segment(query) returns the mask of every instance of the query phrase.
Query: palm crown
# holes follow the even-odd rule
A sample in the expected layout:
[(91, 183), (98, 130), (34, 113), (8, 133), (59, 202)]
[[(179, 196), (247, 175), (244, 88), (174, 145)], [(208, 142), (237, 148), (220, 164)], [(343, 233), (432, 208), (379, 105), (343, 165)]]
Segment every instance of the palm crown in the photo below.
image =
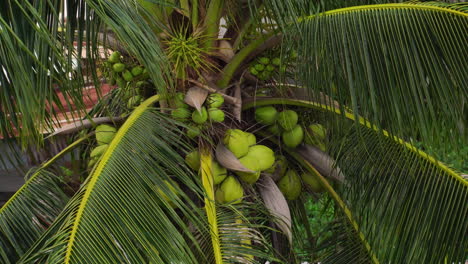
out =
[[(468, 4), (462, 3), (427, 2), (389, 3), (385, 1), (230, 1), (226, 0), (136, 1), (27, 1), (19, 0), (0, 3), (0, 66), (1, 105), (0, 134), (4, 139), (18, 138), (24, 147), (40, 144), (57, 123), (59, 112), (72, 103), (76, 111), (84, 113), (83, 87), (90, 82), (99, 87), (103, 81), (116, 87), (96, 104), (81, 122), (57, 130), (48, 137), (70, 133), (73, 143), (29, 174), (29, 180), (0, 210), (0, 263), (263, 263), (267, 260), (284, 264), (305, 260), (329, 263), (453, 263), (465, 261), (468, 242), (468, 182), (462, 176), (467, 164), (453, 168), (422, 151), (435, 155), (466, 152), (466, 130), (468, 70)], [(68, 170), (59, 166), (60, 158), (73, 151), (79, 154), (74, 188), (62, 180)], [(307, 204), (318, 203), (328, 219), (312, 231)], [(107, 47), (102, 60), (102, 46)]]

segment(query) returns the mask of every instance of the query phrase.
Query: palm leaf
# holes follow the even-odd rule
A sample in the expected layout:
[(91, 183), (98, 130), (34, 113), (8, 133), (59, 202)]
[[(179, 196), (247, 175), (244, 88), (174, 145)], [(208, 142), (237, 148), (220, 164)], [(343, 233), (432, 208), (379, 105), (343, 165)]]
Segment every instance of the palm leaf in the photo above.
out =
[[(337, 165), (345, 175), (345, 182), (342, 188), (334, 189), (325, 179), (321, 179), (322, 183), (336, 201), (353, 227), (355, 235), (362, 234), (363, 242), (374, 262), (383, 262), (402, 263), (420, 261), (424, 263), (458, 262), (464, 260), (464, 250), (468, 245), (468, 220), (465, 216), (468, 212), (468, 182), (443, 164), (401, 139), (391, 136), (388, 132), (379, 130), (369, 122), (362, 118), (357, 122), (362, 128), (355, 128), (354, 114), (341, 112), (326, 105), (304, 101), (285, 99), (265, 99), (244, 105), (245, 110), (250, 107), (272, 104), (285, 104), (316, 109), (316, 111), (304, 112), (304, 116), (311, 116), (324, 122), (331, 130), (332, 137), (328, 152), (337, 160)], [(333, 115), (348, 117), (345, 119), (336, 119)], [(292, 154), (294, 158), (298, 154)], [(305, 164), (306, 168), (311, 166)]]
[(2, 263), (15, 263), (43, 233), (55, 219), (65, 206), (68, 200), (67, 196), (59, 186), (59, 178), (51, 172), (47, 170), (53, 163), (74, 148), (85, 141), (88, 137), (84, 137), (71, 144), (39, 168), (33, 170), (30, 178), (0, 210), (0, 250), (0, 254)]
[[(296, 11), (290, 13), (281, 11), (280, 6), (287, 10), (290, 2), (273, 1), (278, 7), (278, 20), (288, 20), (289, 26), (286, 35), (288, 45), (298, 49), (296, 81), (309, 91), (309, 96), (312, 100), (319, 101), (321, 92), (327, 94), (343, 107), (347, 106), (353, 109), (353, 115), (365, 117), (377, 126), (403, 138), (420, 140), (435, 146), (443, 146), (447, 149), (459, 149), (461, 143), (466, 145), (466, 105), (468, 93), (468, 51), (468, 46), (464, 39), (468, 32), (468, 14), (466, 10), (467, 4), (428, 3), (387, 4), (351, 7), (329, 11), (311, 16), (302, 10), (299, 3)], [(298, 21), (294, 26), (290, 25), (293, 21)]]
[[(82, 95), (84, 80), (82, 69), (79, 63), (77, 70), (73, 69), (73, 60), (81, 61), (82, 46), (80, 42), (75, 53), (74, 40), (89, 42), (87, 47), (88, 59), (92, 62), (97, 55), (97, 48), (95, 38), (95, 29), (90, 24), (91, 18), (94, 25), (99, 24), (99, 20), (93, 18), (89, 8), (86, 4), (78, 5), (72, 1), (68, 2), (67, 10), (60, 1), (53, 3), (49, 1), (15, 1), (10, 0), (1, 2), (0, 11), (0, 65), (3, 69), (0, 73), (0, 103), (2, 110), (0, 116), (0, 136), (4, 138), (19, 137), (23, 147), (31, 143), (37, 143), (42, 141), (41, 132), (49, 131), (58, 120), (57, 111), (62, 111), (73, 103), (77, 110), (84, 109)], [(66, 12), (80, 16), (69, 16), (67, 25), (61, 15)], [(60, 101), (57, 92), (61, 92), (66, 102)], [(78, 39), (74, 36), (76, 27), (82, 29), (78, 34)], [(74, 77), (71, 81), (70, 76)]]

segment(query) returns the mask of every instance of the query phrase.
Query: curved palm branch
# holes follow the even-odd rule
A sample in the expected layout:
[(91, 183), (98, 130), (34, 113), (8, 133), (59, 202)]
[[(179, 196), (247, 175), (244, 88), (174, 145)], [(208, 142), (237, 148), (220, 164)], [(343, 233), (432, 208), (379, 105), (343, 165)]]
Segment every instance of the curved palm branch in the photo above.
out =
[[(295, 12), (297, 16), (289, 18), (289, 24), (301, 17), (295, 26), (289, 26), (287, 33), (288, 43), (297, 48), (298, 56), (297, 82), (308, 90), (310, 99), (319, 101), (321, 93), (325, 93), (341, 105), (351, 107), (355, 116), (362, 116), (372, 122), (377, 126), (406, 139), (422, 140), (432, 145), (458, 149), (461, 142), (466, 145), (466, 106), (468, 91), (467, 67), (468, 62), (466, 41), (461, 40), (468, 34), (468, 16), (466, 3), (453, 4), (441, 3), (436, 4), (411, 2), (407, 4), (388, 4), (361, 6), (333, 10), (310, 16)], [(287, 10), (289, 4), (272, 1)], [(287, 12), (275, 14), (285, 19)], [(335, 107), (332, 102), (327, 102), (331, 107)], [(451, 131), (448, 133), (440, 133), (440, 131)]]
[[(462, 261), (465, 256), (462, 249), (468, 247), (468, 221), (465, 216), (468, 212), (468, 182), (458, 174), (430, 156), (398, 138), (391, 136), (385, 131), (381, 131), (360, 116), (358, 123), (363, 129), (355, 128), (354, 115), (348, 112), (343, 114), (338, 110), (323, 104), (299, 100), (268, 98), (245, 104), (244, 110), (254, 106), (277, 104), (284, 104), (315, 109), (315, 112), (303, 113), (323, 122), (328, 120), (329, 127), (340, 126), (333, 131), (328, 151), (336, 160), (337, 165), (346, 176), (344, 186), (336, 190), (323, 178), (319, 177), (325, 187), (337, 202), (350, 223), (354, 228), (355, 240), (362, 240), (364, 248), (368, 248), (372, 262), (392, 262), (398, 263), (420, 261), (427, 263), (453, 262)], [(339, 121), (343, 124), (333, 124), (336, 120), (333, 115), (347, 117)], [(435, 250), (436, 245), (444, 245), (444, 251)], [(334, 262), (340, 258), (335, 256)], [(342, 261), (350, 261), (347, 257)], [(345, 131), (342, 127), (349, 127)], [(297, 158), (297, 154), (292, 155)]]
[(83, 137), (71, 144), (59, 153), (53, 158), (34, 171), (29, 179), (7, 202), (0, 210), (0, 254), (3, 263), (15, 263), (30, 247), (34, 243), (56, 218), (68, 202), (68, 198), (59, 185), (59, 180), (57, 176), (47, 170), (53, 163), (74, 148), (85, 141), (89, 137)]

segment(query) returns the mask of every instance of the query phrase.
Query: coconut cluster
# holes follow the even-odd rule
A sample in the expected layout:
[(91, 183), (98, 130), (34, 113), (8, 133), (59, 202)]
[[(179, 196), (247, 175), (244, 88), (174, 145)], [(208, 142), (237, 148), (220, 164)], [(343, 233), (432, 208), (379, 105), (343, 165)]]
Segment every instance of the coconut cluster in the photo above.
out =
[(117, 129), (113, 126), (105, 124), (102, 124), (97, 126), (95, 130), (95, 134), (96, 140), (98, 145), (92, 150), (90, 154), (90, 158), (88, 164), (88, 168), (92, 168), (97, 162), (107, 149), (110, 143), (113, 139), (114, 138), (117, 131)]
[(280, 136), (284, 145), (289, 148), (295, 148), (303, 142), (307, 144), (316, 146), (324, 151), (326, 147), (326, 129), (320, 124), (311, 124), (304, 129), (299, 123), (299, 117), (297, 112), (288, 109), (280, 112), (277, 111), (275, 107), (271, 106), (261, 107), (255, 109), (255, 118), (258, 123), (267, 126), (267, 131), (275, 135)]
[(224, 102), (224, 98), (221, 94), (217, 93), (210, 94), (205, 101), (203, 105), (200, 110), (194, 108), (185, 103), (185, 94), (178, 92), (172, 99), (175, 108), (171, 112), (172, 117), (176, 120), (188, 123), (189, 126), (185, 134), (190, 138), (194, 138), (200, 135), (202, 130), (204, 126), (207, 122), (214, 123), (219, 123), (224, 121), (225, 117), (224, 111), (220, 109)]
[(285, 73), (288, 65), (290, 64), (293, 59), (297, 58), (297, 52), (293, 50), (288, 53), (288, 55), (282, 60), (278, 53), (277, 56), (265, 56), (259, 57), (251, 63), (250, 62), (249, 72), (253, 75), (259, 79), (263, 81), (271, 79), (275, 74), (280, 73)]
[[(104, 73), (108, 79), (109, 83), (113, 85), (117, 84), (120, 89), (124, 92), (124, 97), (127, 101), (127, 108), (131, 109), (139, 105), (144, 99), (142, 95), (142, 91), (143, 87), (149, 85), (149, 76), (147, 70), (141, 65), (129, 62), (125, 62), (123, 57), (117, 50), (109, 56), (107, 61), (104, 63), (105, 69)], [(128, 61), (130, 59), (124, 59)]]

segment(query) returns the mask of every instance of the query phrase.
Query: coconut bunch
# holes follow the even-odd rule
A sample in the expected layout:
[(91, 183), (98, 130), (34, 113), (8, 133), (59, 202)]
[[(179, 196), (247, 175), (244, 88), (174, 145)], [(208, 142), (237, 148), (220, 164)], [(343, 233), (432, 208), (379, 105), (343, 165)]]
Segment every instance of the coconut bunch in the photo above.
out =
[(92, 168), (97, 162), (103, 154), (104, 154), (108, 147), (110, 142), (112, 141), (115, 136), (117, 129), (113, 126), (105, 124), (101, 124), (96, 127), (95, 132), (96, 142), (97, 140), (97, 146), (91, 151), (90, 155), (90, 159), (88, 163), (88, 168)]
[(120, 89), (124, 92), (124, 96), (127, 101), (127, 108), (131, 109), (139, 105), (144, 99), (141, 94), (143, 94), (141, 90), (144, 86), (149, 84), (148, 81), (149, 77), (146, 69), (141, 65), (125, 61), (130, 61), (130, 59), (122, 56), (120, 52), (116, 51), (109, 56), (107, 61), (104, 63), (106, 76), (108, 78), (109, 84), (113, 85), (117, 84)]
[(171, 112), (172, 117), (176, 120), (181, 121), (188, 124), (189, 126), (186, 132), (187, 136), (192, 139), (200, 135), (202, 130), (206, 127), (207, 124), (224, 122), (225, 114), (221, 108), (224, 102), (224, 97), (218, 93), (211, 93), (202, 103), (199, 110), (186, 103), (188, 99), (189, 95), (179, 92), (172, 98), (174, 108)]
[(288, 109), (280, 112), (277, 111), (275, 107), (271, 106), (261, 107), (255, 109), (255, 120), (259, 123), (266, 126), (267, 131), (275, 135), (280, 136), (284, 145), (289, 148), (295, 148), (300, 145), (304, 140), (306, 144), (317, 146), (324, 151), (326, 147), (326, 129), (320, 124), (310, 124), (304, 131), (303, 127), (299, 124), (299, 117), (296, 111)]
[(260, 80), (265, 81), (271, 79), (275, 75), (279, 73), (284, 73), (289, 65), (290, 65), (293, 59), (297, 58), (297, 52), (293, 50), (282, 60), (281, 58), (280, 51), (274, 52), (277, 53), (270, 56), (266, 55), (257, 58), (251, 62), (249, 68), (249, 72)]

